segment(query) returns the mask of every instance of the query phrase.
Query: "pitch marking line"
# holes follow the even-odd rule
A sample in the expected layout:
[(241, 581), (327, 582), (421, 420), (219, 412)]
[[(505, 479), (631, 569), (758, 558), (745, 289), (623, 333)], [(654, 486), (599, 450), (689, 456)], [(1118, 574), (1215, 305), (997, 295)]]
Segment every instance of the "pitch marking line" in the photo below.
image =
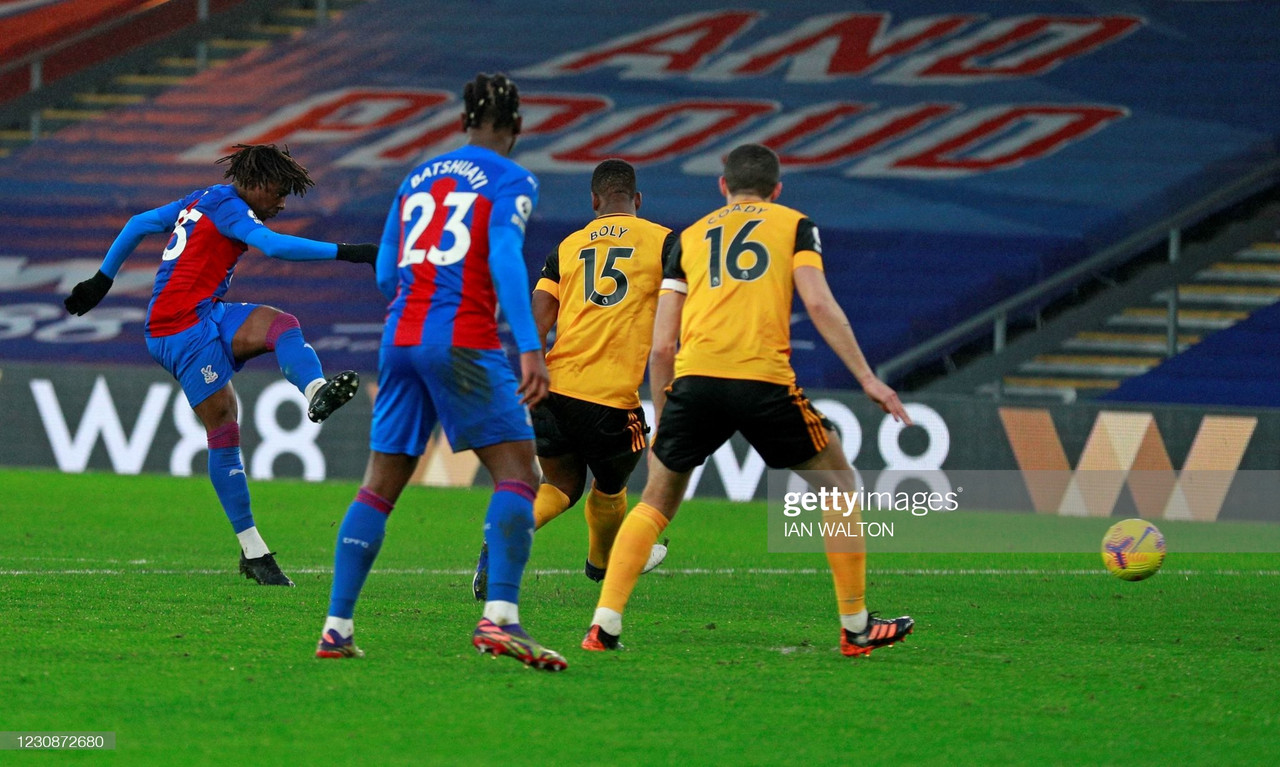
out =
[[(958, 577), (981, 576), (1101, 576), (1109, 574), (1103, 569), (882, 569), (869, 568), (868, 574), (874, 576), (892, 575), (905, 576)], [(200, 575), (227, 575), (235, 572), (232, 568), (214, 569), (174, 569), (140, 567), (136, 569), (91, 568), (53, 570), (31, 569), (0, 569), (0, 576), (61, 576), (92, 575), (96, 576), (161, 575), (191, 576)], [(648, 575), (670, 576), (739, 575), (788, 576), (829, 575), (829, 570), (816, 568), (783, 569), (779, 568), (699, 568), (673, 569), (662, 568), (654, 571)], [(1272, 577), (1280, 576), (1280, 570), (1164, 570), (1167, 575), (1185, 576)], [(387, 568), (372, 571), (387, 575), (411, 575), (457, 577), (469, 577), (475, 573), (469, 569)], [(580, 569), (533, 569), (526, 574), (536, 576), (581, 576)], [(332, 567), (285, 567), (289, 573), (331, 575)]]

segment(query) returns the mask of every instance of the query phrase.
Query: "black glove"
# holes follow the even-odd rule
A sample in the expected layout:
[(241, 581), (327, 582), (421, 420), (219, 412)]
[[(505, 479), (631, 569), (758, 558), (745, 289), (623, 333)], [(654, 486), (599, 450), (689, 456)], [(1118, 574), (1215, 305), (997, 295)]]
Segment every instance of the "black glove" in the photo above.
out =
[(113, 279), (98, 270), (94, 276), (87, 280), (79, 283), (74, 287), (70, 296), (65, 299), (64, 305), (69, 313), (79, 316), (83, 315), (95, 307), (106, 295), (113, 284)]
[(358, 244), (337, 243), (337, 260), (375, 265), (379, 250), (379, 245), (370, 243)]

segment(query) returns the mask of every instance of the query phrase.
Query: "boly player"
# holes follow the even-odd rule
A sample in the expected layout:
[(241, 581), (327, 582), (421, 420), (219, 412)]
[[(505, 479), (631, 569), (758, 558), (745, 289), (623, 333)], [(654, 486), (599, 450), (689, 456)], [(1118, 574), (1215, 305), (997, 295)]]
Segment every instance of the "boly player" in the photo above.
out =
[[(535, 177), (508, 158), (521, 128), (518, 88), (503, 75), (480, 75), (465, 87), (462, 126), (469, 140), (466, 146), (418, 165), (401, 184), (386, 221), (377, 266), (379, 288), (391, 299), (380, 352), (380, 376), (371, 429), (371, 453), (363, 484), (347, 511), (338, 534), (330, 608), (315, 655), (321, 658), (362, 657), (352, 638), (354, 605), (384, 539), (388, 517), (414, 470), (437, 420), (455, 451), (473, 450), (496, 482), (485, 519), (484, 536), (490, 555), (488, 600), (471, 642), (480, 652), (509, 655), (534, 668), (556, 671), (566, 668), (563, 657), (533, 641), (521, 627), (517, 606), (520, 584), (532, 543), (535, 471), (533, 433), (526, 405), (535, 405), (547, 395), (548, 375), (532, 311), (522, 251), (525, 225), (538, 199)], [(520, 352), (521, 382), (517, 382), (500, 344), (495, 315), (501, 304)]]
[[(597, 582), (603, 579), (611, 548), (626, 510), (626, 484), (645, 447), (648, 428), (637, 392), (645, 371), (664, 258), (677, 238), (671, 230), (636, 216), (642, 201), (633, 167), (623, 160), (609, 159), (596, 166), (591, 181), (591, 204), (597, 218), (565, 239), (548, 256), (531, 300), (538, 333), (543, 342), (554, 325), (557, 329), (555, 343), (545, 357), (550, 376), (550, 395), (532, 411), (538, 459), (544, 477), (533, 506), (536, 530), (574, 505), (583, 493), (588, 467), (595, 478), (584, 505), (589, 534), (585, 574)], [(472, 588), (478, 601), (485, 600), (488, 551), (483, 547)], [(645, 573), (660, 564), (667, 551), (664, 544), (654, 544)]]
[[(872, 399), (895, 418), (910, 423), (897, 394), (874, 375), (826, 281), (817, 227), (806, 216), (774, 202), (781, 191), (779, 160), (771, 149), (748, 143), (729, 152), (719, 184), (727, 204), (685, 230), (667, 259), (657, 313), (650, 364), (657, 433), (641, 503), (625, 518), (614, 545), (597, 608), (582, 647), (593, 652), (618, 648), (624, 609), (654, 542), (677, 512), (692, 471), (736, 432), (741, 432), (770, 467), (816, 472), (826, 484), (852, 492), (857, 483), (833, 427), (796, 386), (790, 359), (790, 317), (793, 293), (798, 293), (816, 327)], [(865, 548), (856, 545), (854, 551), (828, 551), (842, 627), (841, 648), (844, 655), (861, 655), (903, 639), (915, 626), (910, 616), (884, 621), (865, 609)]]
[(236, 396), (230, 380), (248, 359), (273, 351), (285, 377), (307, 397), (309, 419), (319, 423), (352, 398), (359, 384), (356, 372), (346, 371), (326, 380), (314, 349), (304, 341), (297, 318), (271, 306), (223, 302), (238, 261), (251, 244), (273, 258), (294, 261), (341, 260), (373, 264), (377, 246), (325, 243), (273, 232), (262, 223), (282, 212), (289, 194), (303, 195), (313, 183), (304, 167), (275, 145), (237, 145), (234, 153), (217, 161), (228, 166), (224, 176), (233, 182), (198, 190), (182, 199), (132, 217), (111, 246), (98, 273), (75, 286), (64, 306), (78, 317), (91, 310), (106, 296), (118, 271), (146, 235), (172, 230), (156, 276), (145, 324), (146, 343), (151, 356), (178, 380), (191, 406), (207, 431), (209, 478), (241, 545), (240, 573), (262, 585), (294, 586), (282, 572), (255, 526), (241, 454)]

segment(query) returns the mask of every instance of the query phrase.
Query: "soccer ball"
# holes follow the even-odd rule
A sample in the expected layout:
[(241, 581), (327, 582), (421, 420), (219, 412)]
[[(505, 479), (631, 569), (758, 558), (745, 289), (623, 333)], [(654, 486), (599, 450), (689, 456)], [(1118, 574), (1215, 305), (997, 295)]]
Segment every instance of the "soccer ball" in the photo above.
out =
[(1165, 538), (1154, 525), (1144, 519), (1126, 519), (1112, 526), (1103, 538), (1101, 554), (1104, 564), (1112, 575), (1127, 581), (1139, 581), (1154, 575), (1161, 567), (1166, 554)]

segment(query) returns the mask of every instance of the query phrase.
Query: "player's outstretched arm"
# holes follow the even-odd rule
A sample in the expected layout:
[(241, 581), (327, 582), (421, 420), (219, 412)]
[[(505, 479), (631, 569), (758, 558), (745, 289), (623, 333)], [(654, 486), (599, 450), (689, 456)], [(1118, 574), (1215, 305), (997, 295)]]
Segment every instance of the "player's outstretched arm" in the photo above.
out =
[(649, 364), (649, 373), (651, 396), (654, 407), (654, 430), (656, 431), (666, 399), (666, 391), (674, 378), (674, 365), (681, 325), (683, 307), (686, 296), (684, 292), (671, 289), (661, 291), (657, 306)]
[(246, 243), (262, 250), (268, 257), (289, 261), (307, 261), (334, 260), (375, 265), (379, 250), (379, 245), (371, 243), (350, 244), (346, 243), (327, 243), (274, 232), (264, 227), (257, 230), (246, 239)]
[(814, 325), (827, 343), (855, 377), (869, 398), (897, 420), (910, 425), (911, 421), (895, 391), (879, 379), (868, 364), (846, 316), (833, 295), (822, 271), (814, 266), (800, 266), (794, 270), (794, 284)]
[(372, 244), (356, 244), (323, 242), (275, 232), (266, 227), (242, 199), (235, 197), (221, 202), (212, 212), (210, 216), (219, 232), (228, 237), (245, 243), (258, 249), (271, 258), (289, 261), (309, 261), (340, 260), (373, 264), (379, 248)]
[(95, 307), (108, 293), (121, 266), (147, 235), (161, 233), (170, 230), (182, 208), (182, 201), (176, 201), (167, 205), (138, 214), (130, 218), (109, 249), (99, 270), (89, 279), (78, 283), (64, 302), (67, 311), (79, 317)]

